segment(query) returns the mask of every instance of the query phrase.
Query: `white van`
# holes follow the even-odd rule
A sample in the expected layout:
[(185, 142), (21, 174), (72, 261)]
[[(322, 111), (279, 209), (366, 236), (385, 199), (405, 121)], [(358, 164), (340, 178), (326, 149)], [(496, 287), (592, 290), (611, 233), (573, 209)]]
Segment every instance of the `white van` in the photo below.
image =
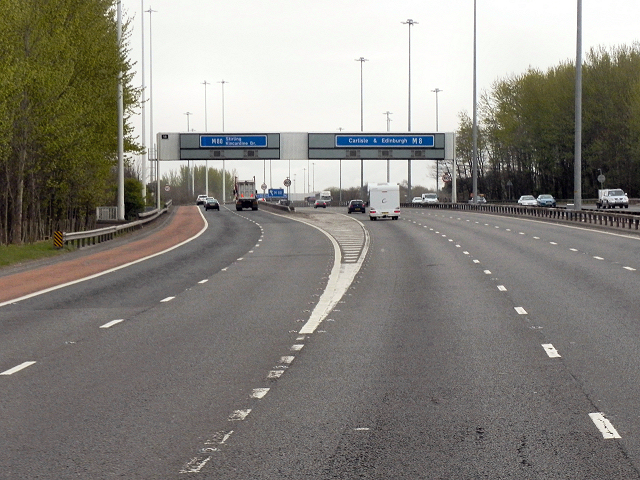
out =
[(369, 184), (369, 214), (370, 220), (376, 220), (379, 218), (391, 218), (396, 221), (400, 216), (400, 192), (398, 184), (384, 183)]

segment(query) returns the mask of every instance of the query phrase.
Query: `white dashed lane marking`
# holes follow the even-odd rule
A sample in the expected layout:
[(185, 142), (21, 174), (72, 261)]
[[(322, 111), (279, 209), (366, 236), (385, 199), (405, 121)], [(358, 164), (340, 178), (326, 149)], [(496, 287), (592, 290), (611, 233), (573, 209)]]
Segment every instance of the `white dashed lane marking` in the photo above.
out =
[(592, 420), (605, 439), (617, 439), (621, 438), (621, 437), (608, 419), (605, 418), (604, 414), (600, 412), (590, 413), (589, 415)]
[(115, 325), (124, 321), (124, 319), (117, 319), (109, 322), (100, 326), (99, 328), (106, 329), (107, 329)]
[(552, 344), (542, 344), (542, 346), (547, 354), (550, 358), (560, 358), (561, 356)]
[(0, 373), (0, 375), (12, 375), (36, 363), (35, 361), (27, 361), (14, 367), (10, 369)]

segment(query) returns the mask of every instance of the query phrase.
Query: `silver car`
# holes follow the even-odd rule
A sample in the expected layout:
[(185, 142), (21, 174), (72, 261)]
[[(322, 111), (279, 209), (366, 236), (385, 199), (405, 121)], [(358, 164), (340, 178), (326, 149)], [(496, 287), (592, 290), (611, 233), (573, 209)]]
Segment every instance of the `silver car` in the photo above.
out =
[(532, 195), (524, 195), (519, 198), (518, 203), (519, 205), (528, 206), (537, 206), (537, 202), (536, 198)]

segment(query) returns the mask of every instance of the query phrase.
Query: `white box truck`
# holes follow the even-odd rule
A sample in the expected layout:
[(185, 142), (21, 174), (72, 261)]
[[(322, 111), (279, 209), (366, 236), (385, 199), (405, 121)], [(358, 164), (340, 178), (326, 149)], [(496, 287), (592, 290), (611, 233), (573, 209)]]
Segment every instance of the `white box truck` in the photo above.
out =
[(400, 190), (398, 184), (384, 183), (369, 184), (369, 214), (370, 220), (376, 220), (379, 218), (390, 218), (396, 221), (400, 216)]

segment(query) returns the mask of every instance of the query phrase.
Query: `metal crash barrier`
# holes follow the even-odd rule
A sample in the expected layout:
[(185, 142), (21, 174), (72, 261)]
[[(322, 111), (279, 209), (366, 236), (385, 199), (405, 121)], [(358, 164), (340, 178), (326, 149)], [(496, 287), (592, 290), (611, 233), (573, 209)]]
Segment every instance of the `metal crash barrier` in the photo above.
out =
[(640, 215), (621, 213), (603, 212), (591, 210), (575, 210), (567, 208), (547, 208), (527, 206), (456, 203), (440, 203), (423, 205), (403, 204), (404, 207), (423, 208), (460, 211), (472, 211), (507, 216), (531, 217), (549, 220), (625, 230), (638, 231), (640, 227)]
[(156, 209), (146, 212), (138, 213), (138, 221), (130, 222), (125, 224), (109, 226), (104, 228), (80, 232), (65, 232), (55, 231), (53, 236), (54, 240), (54, 248), (63, 248), (64, 245), (71, 245), (79, 248), (100, 243), (111, 240), (118, 235), (129, 232), (142, 227), (145, 224), (155, 220), (162, 214), (168, 212), (173, 202), (169, 200), (162, 209)]

